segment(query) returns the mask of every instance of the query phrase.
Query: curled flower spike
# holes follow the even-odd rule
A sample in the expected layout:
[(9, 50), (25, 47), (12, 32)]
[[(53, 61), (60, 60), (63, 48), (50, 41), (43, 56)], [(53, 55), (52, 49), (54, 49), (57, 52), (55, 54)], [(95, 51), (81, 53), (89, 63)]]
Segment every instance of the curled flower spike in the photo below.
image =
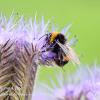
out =
[[(51, 82), (52, 86), (46, 85), (48, 84), (43, 84), (41, 87), (41, 89), (39, 89), (39, 93), (41, 93), (43, 97), (45, 97), (46, 100), (100, 100), (100, 70), (99, 66), (95, 65), (94, 65), (90, 67), (83, 65), (84, 66), (80, 66), (79, 69), (77, 69), (75, 73), (70, 75), (66, 75), (61, 73), (56, 77), (57, 81), (53, 81), (51, 78)], [(34, 100), (34, 94), (33, 96), (33, 100)], [(38, 92), (35, 93), (38, 94)], [(46, 95), (47, 97), (44, 96)]]
[(0, 18), (0, 90), (0, 100), (31, 100), (31, 96), (36, 75), (38, 65), (46, 65), (50, 66), (50, 65), (54, 66), (53, 63), (57, 64), (57, 65), (62, 67), (70, 60), (71, 60), (77, 63), (80, 61), (78, 59), (77, 61), (73, 58), (77, 56), (75, 54), (73, 51), (71, 52), (69, 43), (68, 43), (67, 39), (64, 34), (65, 33), (68, 31), (68, 28), (67, 28), (62, 31), (64, 33), (52, 32), (50, 30), (50, 33), (47, 32), (49, 28), (50, 21), (49, 20), (46, 24), (44, 21), (44, 19), (42, 16), (42, 20), (39, 22), (36, 21), (36, 16), (33, 21), (31, 18), (27, 21), (26, 20), (25, 21), (23, 16), (21, 16), (19, 20), (15, 20), (14, 15), (11, 15), (9, 19), (8, 20), (5, 16), (1, 15)]

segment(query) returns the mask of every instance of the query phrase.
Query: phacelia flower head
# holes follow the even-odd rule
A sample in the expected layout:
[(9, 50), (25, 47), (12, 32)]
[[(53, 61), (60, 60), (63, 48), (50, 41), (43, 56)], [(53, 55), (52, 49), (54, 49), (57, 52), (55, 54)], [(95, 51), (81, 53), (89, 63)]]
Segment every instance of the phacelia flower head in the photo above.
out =
[[(100, 70), (99, 66), (95, 65), (91, 66), (92, 67), (84, 65), (77, 68), (80, 68), (76, 70), (75, 73), (67, 75), (63, 74), (64, 73), (59, 73), (56, 77), (57, 81), (55, 81), (51, 79), (51, 83), (52, 85), (50, 86), (46, 84), (46, 83), (41, 86), (41, 89), (39, 89), (39, 93), (40, 91), (43, 95), (41, 96), (47, 95), (46, 100), (100, 100)], [(34, 94), (33, 97), (34, 99)], [(37, 91), (36, 93), (38, 93)]]
[[(46, 65), (50, 65), (55, 62), (57, 65), (62, 66), (64, 65), (70, 60), (74, 61), (75, 63), (79, 63), (79, 60), (77, 56), (73, 50), (70, 46), (75, 43), (76, 39), (74, 37), (69, 43), (68, 40), (68, 34), (66, 37), (65, 34), (68, 33), (68, 29), (69, 29), (71, 25), (70, 25), (65, 28), (60, 32), (55, 32), (58, 30), (55, 30), (54, 26), (51, 26), (50, 22), (49, 20), (46, 24), (43, 16), (41, 21), (36, 21), (36, 16), (33, 21), (31, 17), (27, 22), (22, 15), (19, 20), (15, 20), (14, 17), (14, 15), (11, 15), (9, 19), (7, 20), (5, 16), (1, 15), (0, 18), (0, 43), (4, 43), (6, 41), (10, 39), (10, 40), (14, 42), (19, 49), (22, 49), (24, 45), (32, 44), (34, 47), (35, 53), (35, 57), (34, 57), (37, 63), (40, 64)], [(50, 27), (52, 27), (53, 28), (51, 30)]]

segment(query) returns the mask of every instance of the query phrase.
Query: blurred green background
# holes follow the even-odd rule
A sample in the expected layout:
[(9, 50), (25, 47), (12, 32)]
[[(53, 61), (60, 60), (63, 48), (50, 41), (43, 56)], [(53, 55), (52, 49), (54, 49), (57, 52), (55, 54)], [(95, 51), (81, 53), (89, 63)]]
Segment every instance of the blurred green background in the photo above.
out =
[[(7, 16), (11, 14), (13, 10), (21, 15), (23, 15), (27, 18), (28, 17), (33, 17), (34, 19), (34, 16), (37, 12), (37, 15), (40, 19), (42, 15), (43, 16), (44, 16), (46, 20), (54, 18), (54, 23), (59, 25), (59, 28), (63, 28), (65, 26), (70, 23), (72, 23), (72, 26), (70, 30), (72, 33), (70, 37), (76, 35), (79, 41), (78, 42), (76, 46), (74, 47), (80, 58), (81, 62), (87, 64), (91, 64), (95, 62), (100, 63), (100, 24), (100, 0), (0, 0), (0, 12), (1, 12)], [(41, 68), (40, 71), (39, 75), (41, 79), (45, 79), (45, 75), (49, 73), (55, 72), (55, 70), (62, 70), (59, 68)], [(73, 64), (69, 63), (64, 69), (68, 69), (66, 70), (71, 71), (75, 68), (73, 68)]]

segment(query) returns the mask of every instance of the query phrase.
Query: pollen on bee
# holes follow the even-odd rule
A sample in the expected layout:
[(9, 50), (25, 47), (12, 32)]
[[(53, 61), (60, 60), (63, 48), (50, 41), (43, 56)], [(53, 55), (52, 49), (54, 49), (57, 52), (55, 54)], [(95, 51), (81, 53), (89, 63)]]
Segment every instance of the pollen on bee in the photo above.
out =
[(64, 56), (64, 60), (67, 61), (69, 61), (69, 57), (68, 56)]

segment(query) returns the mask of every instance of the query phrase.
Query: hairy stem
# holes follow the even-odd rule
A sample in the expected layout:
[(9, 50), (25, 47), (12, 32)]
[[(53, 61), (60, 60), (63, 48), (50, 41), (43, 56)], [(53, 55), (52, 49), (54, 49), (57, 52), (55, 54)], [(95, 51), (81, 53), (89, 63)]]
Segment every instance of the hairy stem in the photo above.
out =
[(9, 40), (4, 43), (5, 44), (0, 45), (0, 100), (31, 100), (32, 93), (35, 79), (36, 74), (37, 70), (37, 63), (36, 65), (34, 57), (35, 55), (34, 51), (35, 52), (32, 44), (28, 44), (28, 43), (22, 46), (21, 46), (15, 42), (13, 42), (13, 43)]

